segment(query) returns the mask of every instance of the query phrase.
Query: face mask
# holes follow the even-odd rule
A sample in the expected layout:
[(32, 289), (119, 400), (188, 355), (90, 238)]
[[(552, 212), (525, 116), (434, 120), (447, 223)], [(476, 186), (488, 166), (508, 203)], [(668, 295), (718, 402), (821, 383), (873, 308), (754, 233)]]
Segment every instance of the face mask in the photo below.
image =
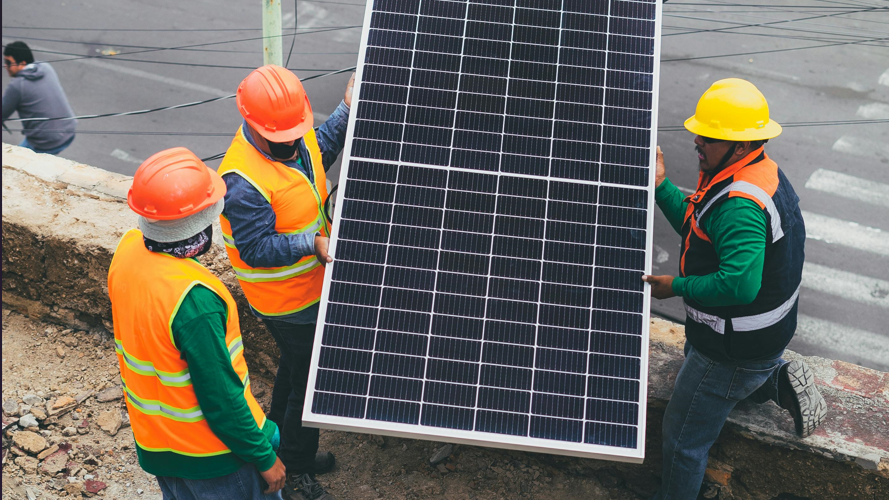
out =
[(268, 144), (271, 155), (279, 159), (288, 160), (293, 157), (297, 150), (299, 141), (295, 141), (291, 146), (281, 143), (275, 143), (269, 141)]

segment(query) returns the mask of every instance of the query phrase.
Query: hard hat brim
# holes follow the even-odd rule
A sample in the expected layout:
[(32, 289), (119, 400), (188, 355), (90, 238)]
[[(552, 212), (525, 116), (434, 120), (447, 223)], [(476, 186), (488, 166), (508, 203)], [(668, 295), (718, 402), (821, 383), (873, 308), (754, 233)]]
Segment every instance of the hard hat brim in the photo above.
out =
[(717, 127), (698, 121), (694, 115), (685, 121), (684, 126), (691, 133), (705, 137), (716, 139), (731, 141), (754, 141), (771, 139), (781, 134), (783, 130), (780, 124), (771, 119), (762, 128), (739, 130), (724, 129)]
[(284, 143), (297, 140), (303, 137), (307, 132), (313, 128), (314, 120), (312, 109), (307, 95), (304, 103), (306, 112), (305, 118), (298, 126), (289, 129), (270, 131), (264, 128), (266, 127), (254, 121), (249, 116), (245, 118), (252, 128), (268, 141), (278, 143)]

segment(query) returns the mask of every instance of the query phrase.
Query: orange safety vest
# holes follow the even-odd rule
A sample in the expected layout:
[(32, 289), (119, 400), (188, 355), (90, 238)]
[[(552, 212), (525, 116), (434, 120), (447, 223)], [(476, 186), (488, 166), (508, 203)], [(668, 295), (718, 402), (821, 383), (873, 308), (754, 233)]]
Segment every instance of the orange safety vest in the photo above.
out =
[(187, 362), (183, 360), (173, 338), (172, 323), (183, 299), (194, 286), (205, 286), (224, 300), (228, 310), (225, 342), (230, 352), (232, 365), (244, 385), (244, 397), (260, 429), (265, 425), (266, 417), (251, 392), (247, 365), (244, 356), (236, 303), (222, 282), (195, 260), (176, 258), (166, 254), (151, 252), (145, 248), (141, 231), (132, 229), (123, 236), (114, 254), (109, 271), (108, 286), (112, 307), (116, 348), (127, 407), (135, 439), (142, 449), (155, 452), (165, 451), (196, 457), (219, 455), (232, 452), (213, 432), (204, 417), (192, 385)]
[[(304, 165), (314, 173), (314, 184), (299, 170), (268, 159), (246, 140), (242, 127), (236, 135), (218, 170), (219, 175), (239, 175), (256, 188), (271, 205), (276, 215), (276, 231), (281, 234), (315, 233), (319, 231), (328, 237), (330, 233), (330, 224), (324, 213), (323, 204), (327, 197), (326, 178), (321, 155), (314, 130), (310, 130), (302, 139), (310, 154), (308, 159), (303, 158)], [(324, 268), (314, 255), (305, 256), (291, 265), (268, 268), (253, 268), (242, 260), (235, 244), (230, 223), (224, 215), (220, 215), (223, 237), (229, 258), (246, 297), (253, 308), (264, 316), (283, 316), (300, 311), (320, 301), (323, 282)]]

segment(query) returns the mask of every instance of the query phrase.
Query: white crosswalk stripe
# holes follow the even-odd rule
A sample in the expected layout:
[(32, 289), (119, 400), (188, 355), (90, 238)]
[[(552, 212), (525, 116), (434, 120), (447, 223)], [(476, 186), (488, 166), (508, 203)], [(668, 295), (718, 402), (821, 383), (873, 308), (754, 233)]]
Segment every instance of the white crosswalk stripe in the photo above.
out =
[(859, 107), (856, 113), (859, 116), (868, 119), (889, 119), (889, 105), (881, 103), (870, 103), (872, 104), (863, 105)]
[(882, 142), (873, 141), (850, 136), (843, 136), (836, 141), (832, 147), (833, 150), (858, 156), (880, 160), (884, 160), (889, 159), (889, 146)]
[(863, 226), (857, 223), (842, 220), (806, 211), (802, 211), (806, 229), (807, 238), (854, 248), (879, 254), (885, 256), (889, 256), (889, 232), (884, 232), (880, 229)]
[(835, 269), (817, 264), (806, 262), (804, 266), (802, 276), (802, 287), (876, 307), (889, 308), (889, 282), (882, 280)]
[(866, 203), (889, 208), (889, 184), (875, 182), (826, 169), (818, 169), (813, 173), (805, 184), (805, 188), (816, 190)]
[(801, 314), (798, 317), (798, 324), (796, 332), (796, 338), (810, 345), (838, 352), (858, 358), (858, 362), (867, 362), (885, 369), (889, 368), (889, 338), (878, 334)]

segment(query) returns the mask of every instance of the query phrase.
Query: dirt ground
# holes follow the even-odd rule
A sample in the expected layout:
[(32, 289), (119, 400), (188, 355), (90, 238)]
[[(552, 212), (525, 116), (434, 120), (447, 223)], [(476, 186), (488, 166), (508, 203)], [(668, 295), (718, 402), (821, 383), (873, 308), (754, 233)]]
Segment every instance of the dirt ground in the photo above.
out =
[[(99, 497), (117, 499), (159, 499), (161, 495), (155, 479), (139, 467), (124, 402), (120, 397), (118, 366), (110, 338), (35, 321), (3, 309), (2, 360), (2, 397), (4, 413), (2, 492), (4, 499), (44, 500), (65, 497)], [(457, 445), (447, 459), (433, 466), (428, 461), (444, 444), (438, 443), (322, 430), (321, 449), (333, 451), (337, 459), (336, 470), (318, 478), (337, 498), (358, 500), (389, 499), (595, 499), (638, 500), (650, 486), (634, 485), (600, 472), (595, 478), (578, 467), (576, 474), (551, 465), (551, 456)], [(271, 387), (261, 381), (254, 381), (254, 391), (263, 406), (269, 403)], [(24, 431), (18, 423), (34, 423), (34, 417), (39, 425)], [(114, 436), (108, 433), (121, 426)]]

